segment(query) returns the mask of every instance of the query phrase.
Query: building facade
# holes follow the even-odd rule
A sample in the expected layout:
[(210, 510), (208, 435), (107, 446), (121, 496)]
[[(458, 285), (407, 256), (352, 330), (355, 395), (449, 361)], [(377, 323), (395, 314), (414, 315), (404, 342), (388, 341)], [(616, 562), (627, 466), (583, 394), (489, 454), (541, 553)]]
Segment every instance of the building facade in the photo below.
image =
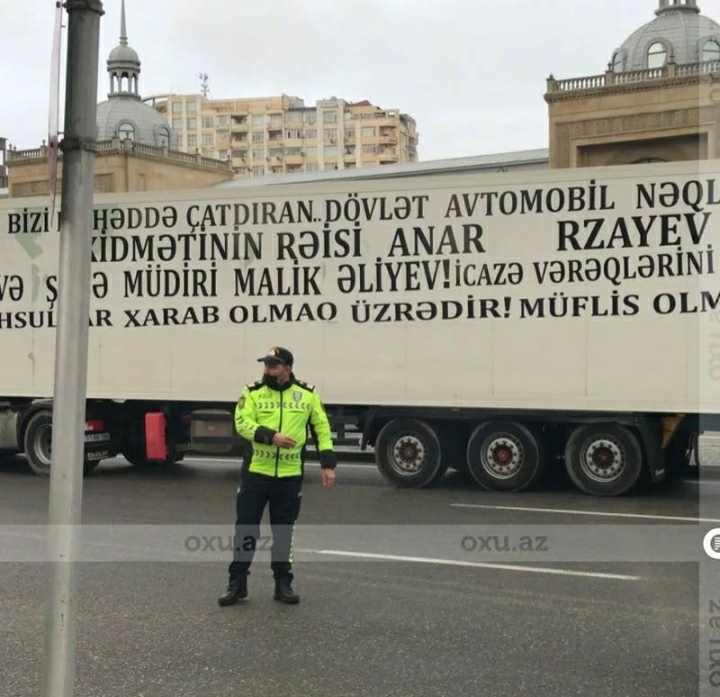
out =
[(186, 152), (231, 162), (235, 179), (254, 178), (269, 175), (348, 169), (370, 166), (416, 162), (418, 158), (418, 134), (415, 119), (395, 109), (383, 109), (365, 101), (354, 103), (335, 98), (319, 101), (313, 106), (306, 106), (302, 98), (286, 95), (263, 98), (211, 100), (199, 95), (166, 95), (149, 99), (178, 136), (178, 147)]
[(561, 80), (549, 76), (545, 98), (549, 108), (549, 166), (555, 168), (614, 165), (656, 161), (697, 160), (720, 157), (720, 24), (702, 14), (696, 0), (660, 0), (654, 18), (636, 30), (614, 51), (604, 74)]
[[(178, 151), (176, 135), (163, 117), (151, 106), (142, 101), (139, 90), (141, 62), (137, 52), (128, 43), (125, 4), (122, 0), (120, 42), (110, 53), (107, 62), (110, 89), (106, 100), (97, 105), (97, 154), (95, 164), (95, 193), (107, 193), (196, 188), (207, 186), (232, 179), (232, 170), (227, 162)], [(50, 193), (48, 173), (48, 147), (44, 144), (39, 148), (21, 151), (11, 150), (8, 157), (10, 197), (42, 196)], [(62, 156), (60, 154), (56, 191), (60, 194), (62, 183)]]
[[(209, 100), (200, 95), (171, 95), (149, 98), (155, 105), (143, 103), (136, 85), (141, 66), (137, 55), (127, 44), (123, 6), (121, 41), (108, 60), (111, 88), (108, 100), (98, 108), (98, 133), (104, 134), (97, 163), (97, 191), (115, 191), (253, 185), (259, 176), (262, 184), (330, 178), (365, 178), (473, 171), (498, 172), (720, 158), (720, 23), (702, 14), (697, 0), (644, 0), (656, 3), (655, 14), (610, 52), (606, 70), (596, 75), (547, 80), (548, 148), (418, 163), (416, 122), (407, 114), (379, 109), (368, 102), (352, 104), (335, 98), (306, 107), (300, 98), (284, 95), (264, 99)], [(11, 195), (35, 195), (47, 192), (46, 149), (23, 152), (8, 150)]]
[[(654, 17), (630, 34), (616, 49), (609, 51), (610, 61), (604, 73), (558, 80), (550, 75), (544, 97), (547, 104), (549, 136), (547, 148), (378, 167), (369, 167), (353, 172), (317, 172), (294, 176), (272, 177), (260, 183), (274, 184), (329, 179), (359, 180), (395, 176), (417, 176), (479, 172), (496, 173), (594, 166), (608, 166), (657, 161), (700, 160), (720, 157), (720, 24), (703, 14), (696, 0), (645, 0), (657, 2)], [(253, 182), (233, 180), (219, 184), (221, 188), (246, 186)]]

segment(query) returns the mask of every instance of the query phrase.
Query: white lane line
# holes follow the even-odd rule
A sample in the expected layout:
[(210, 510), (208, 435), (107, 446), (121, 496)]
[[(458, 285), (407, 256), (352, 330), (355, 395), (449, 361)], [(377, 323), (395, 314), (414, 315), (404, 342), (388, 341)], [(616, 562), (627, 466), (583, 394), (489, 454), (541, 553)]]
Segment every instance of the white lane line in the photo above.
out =
[(699, 522), (706, 522), (719, 523), (720, 519), (710, 518), (699, 518), (676, 516), (643, 514), (625, 513), (606, 511), (591, 511), (572, 509), (566, 509), (512, 506), (452, 503), (450, 507), (467, 508), (474, 508), (500, 510), (508, 510), (530, 512), (594, 516), (646, 519), (667, 520), (701, 523)]
[(506, 564), (487, 563), (435, 558), (369, 553), (338, 550), (321, 550), (305, 549), (300, 551), (305, 553), (322, 555), (372, 559), (388, 561), (410, 562), (472, 568), (481, 568), (568, 576), (635, 581), (642, 579), (638, 576), (598, 572), (588, 572), (575, 570), (512, 565)]

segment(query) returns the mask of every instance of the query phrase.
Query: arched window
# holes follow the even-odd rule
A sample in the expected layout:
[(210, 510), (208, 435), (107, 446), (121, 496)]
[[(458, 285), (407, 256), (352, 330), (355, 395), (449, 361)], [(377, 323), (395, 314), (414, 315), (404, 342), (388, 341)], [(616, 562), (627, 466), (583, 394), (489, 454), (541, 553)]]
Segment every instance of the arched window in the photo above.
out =
[(662, 42), (655, 42), (649, 47), (647, 57), (648, 55), (648, 69), (660, 68), (664, 66), (667, 58), (667, 50)]
[(720, 61), (720, 44), (714, 40), (708, 40), (703, 45), (701, 61), (706, 62)]
[(129, 123), (121, 123), (118, 127), (117, 131), (118, 137), (121, 141), (127, 140), (134, 141), (135, 139), (135, 129), (133, 125)]
[(614, 73), (618, 73), (622, 71), (622, 56), (619, 50), (613, 55), (612, 64), (612, 69)]
[(170, 148), (170, 134), (168, 129), (164, 127), (161, 127), (158, 133), (158, 145), (163, 148)]

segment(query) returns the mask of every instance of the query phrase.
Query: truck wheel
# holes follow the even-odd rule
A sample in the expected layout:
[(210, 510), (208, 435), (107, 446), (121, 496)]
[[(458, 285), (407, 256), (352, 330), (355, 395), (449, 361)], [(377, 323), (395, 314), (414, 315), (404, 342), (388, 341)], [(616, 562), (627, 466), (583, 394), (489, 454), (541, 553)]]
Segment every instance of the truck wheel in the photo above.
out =
[[(51, 468), (52, 418), (52, 411), (43, 410), (33, 415), (27, 425), (24, 435), (24, 451), (28, 463), (33, 472), (40, 476), (49, 477)], [(100, 460), (84, 460), (84, 474), (89, 474), (95, 470), (100, 463)]]
[(615, 424), (592, 424), (577, 427), (568, 439), (565, 450), (565, 462), (568, 475), (578, 489), (588, 494), (598, 496), (620, 496), (632, 488), (640, 480), (644, 462), (643, 449), (637, 436), (626, 427)]
[(518, 492), (532, 487), (540, 478), (545, 468), (545, 458), (543, 449), (534, 434), (523, 424), (512, 422), (491, 422), (482, 424), (473, 431), (467, 445), (466, 456), (470, 474), (479, 485), (488, 490), (507, 492)]
[(44, 410), (35, 413), (30, 419), (25, 429), (23, 442), (25, 455), (29, 466), (36, 475), (49, 477), (51, 464), (52, 417), (52, 412)]
[(437, 434), (433, 428), (423, 421), (410, 419), (395, 419), (386, 424), (378, 434), (375, 445), (375, 457), (378, 468), (382, 475), (390, 482), (404, 488), (423, 488), (435, 482), (442, 465), (442, 456), (440, 442)]

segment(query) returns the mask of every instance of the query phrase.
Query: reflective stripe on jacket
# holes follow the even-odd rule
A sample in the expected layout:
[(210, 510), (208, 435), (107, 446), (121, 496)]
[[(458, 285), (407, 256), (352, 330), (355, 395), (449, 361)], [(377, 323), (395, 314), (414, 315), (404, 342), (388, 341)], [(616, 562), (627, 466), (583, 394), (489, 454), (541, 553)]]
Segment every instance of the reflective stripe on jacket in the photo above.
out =
[[(322, 466), (334, 468), (336, 464), (330, 424), (322, 402), (314, 387), (293, 377), (288, 385), (281, 390), (275, 390), (265, 385), (261, 381), (245, 386), (235, 409), (235, 426), (237, 433), (251, 443), (252, 454), (246, 466), (249, 472), (276, 477), (300, 476), (303, 472), (302, 451), (307, 441), (308, 425), (313, 429)], [(295, 441), (294, 448), (278, 448), (271, 443), (275, 433), (283, 433)]]

